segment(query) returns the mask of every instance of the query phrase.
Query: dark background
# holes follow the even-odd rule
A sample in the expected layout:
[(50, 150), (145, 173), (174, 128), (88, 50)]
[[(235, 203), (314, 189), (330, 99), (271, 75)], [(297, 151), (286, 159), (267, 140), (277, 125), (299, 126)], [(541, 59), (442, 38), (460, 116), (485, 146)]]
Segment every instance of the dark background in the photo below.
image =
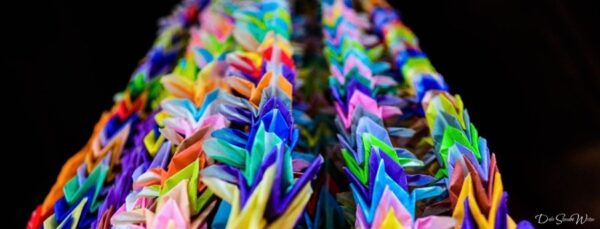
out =
[[(513, 218), (533, 220), (534, 215), (541, 213), (554, 214), (561, 212), (588, 214), (596, 219), (595, 226), (600, 225), (600, 67), (599, 7), (581, 1), (521, 1), (517, 0), (451, 1), (396, 1), (405, 23), (412, 27), (437, 70), (444, 75), (453, 92), (461, 95), (480, 134), (488, 139), (491, 150), (497, 154), (505, 188), (509, 193), (509, 208)], [(17, 7), (5, 7), (14, 14), (6, 18), (3, 35), (8, 38), (2, 56), (10, 71), (3, 76), (4, 114), (9, 116), (2, 129), (13, 137), (3, 142), (16, 147), (5, 148), (3, 154), (9, 155), (4, 164), (15, 164), (15, 168), (5, 169), (6, 185), (10, 221), (14, 222), (17, 228), (24, 226), (36, 205), (41, 203), (66, 159), (84, 145), (102, 111), (111, 108), (113, 94), (123, 89), (138, 61), (150, 47), (155, 36), (157, 18), (169, 14), (176, 1), (109, 0), (101, 1), (64, 1), (23, 2)]]

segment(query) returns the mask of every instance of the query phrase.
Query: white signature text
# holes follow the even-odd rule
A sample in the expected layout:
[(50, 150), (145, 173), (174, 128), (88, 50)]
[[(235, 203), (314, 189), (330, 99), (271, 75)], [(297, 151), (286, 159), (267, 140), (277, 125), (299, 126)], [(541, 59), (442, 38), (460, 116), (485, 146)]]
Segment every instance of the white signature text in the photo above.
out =
[(589, 222), (593, 222), (596, 220), (587, 214), (573, 213), (569, 215), (565, 213), (560, 213), (553, 216), (551, 215), (547, 215), (542, 213), (535, 216), (535, 220), (536, 220), (538, 224), (555, 223), (556, 225), (560, 225), (564, 223), (573, 223), (576, 225), (581, 225)]

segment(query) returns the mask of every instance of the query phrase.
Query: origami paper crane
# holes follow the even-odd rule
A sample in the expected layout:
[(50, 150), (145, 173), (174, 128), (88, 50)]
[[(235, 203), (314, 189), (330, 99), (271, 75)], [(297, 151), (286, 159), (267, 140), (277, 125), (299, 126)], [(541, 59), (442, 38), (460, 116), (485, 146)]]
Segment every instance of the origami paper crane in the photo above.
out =
[(160, 20), (157, 39), (134, 72), (124, 91), (116, 93), (114, 107), (102, 114), (87, 144), (67, 161), (45, 200), (32, 213), (27, 228), (349, 228), (493, 228), (533, 228), (527, 221), (515, 222), (508, 214), (507, 201), (496, 159), (472, 122), (459, 95), (450, 94), (448, 86), (421, 49), (417, 37), (402, 21), (398, 13), (382, 0), (362, 0), (359, 7), (346, 0), (298, 1), (291, 4), (283, 0), (249, 1), (207, 0), (185, 0), (168, 16)]

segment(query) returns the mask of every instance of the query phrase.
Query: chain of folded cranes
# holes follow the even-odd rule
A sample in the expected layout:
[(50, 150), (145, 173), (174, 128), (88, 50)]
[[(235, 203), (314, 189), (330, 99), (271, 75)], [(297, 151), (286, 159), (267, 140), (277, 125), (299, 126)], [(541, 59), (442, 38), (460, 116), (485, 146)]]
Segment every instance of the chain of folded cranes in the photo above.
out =
[(479, 136), (459, 96), (450, 94), (442, 76), (436, 71), (419, 47), (417, 38), (385, 1), (363, 1), (353, 6), (350, 0), (324, 0), (320, 3), (306, 2), (291, 7), (285, 0), (271, 0), (256, 2), (187, 0), (177, 6), (172, 15), (161, 20), (157, 39), (133, 75), (126, 89), (117, 95), (114, 108), (102, 114), (88, 143), (67, 161), (45, 200), (32, 214), (27, 228), (351, 228), (516, 228), (532, 228), (526, 220), (516, 224), (508, 214), (505, 194), (494, 154), (489, 152), (485, 139)]

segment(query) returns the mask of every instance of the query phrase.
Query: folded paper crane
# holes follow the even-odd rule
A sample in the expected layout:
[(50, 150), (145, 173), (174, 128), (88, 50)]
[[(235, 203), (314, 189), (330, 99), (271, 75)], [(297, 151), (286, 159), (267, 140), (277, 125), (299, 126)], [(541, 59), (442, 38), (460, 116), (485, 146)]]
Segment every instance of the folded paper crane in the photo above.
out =
[(45, 200), (33, 212), (27, 228), (353, 228), (532, 228), (526, 220), (516, 223), (508, 214), (506, 194), (495, 158), (471, 121), (459, 95), (450, 95), (448, 86), (420, 48), (416, 37), (384, 0), (362, 0), (357, 8), (349, 0), (328, 0), (290, 4), (283, 0), (249, 1), (229, 1), (186, 0), (175, 8), (173, 14), (161, 20), (157, 39), (132, 76), (125, 90), (116, 95), (113, 109), (102, 114), (87, 144), (67, 161)]

